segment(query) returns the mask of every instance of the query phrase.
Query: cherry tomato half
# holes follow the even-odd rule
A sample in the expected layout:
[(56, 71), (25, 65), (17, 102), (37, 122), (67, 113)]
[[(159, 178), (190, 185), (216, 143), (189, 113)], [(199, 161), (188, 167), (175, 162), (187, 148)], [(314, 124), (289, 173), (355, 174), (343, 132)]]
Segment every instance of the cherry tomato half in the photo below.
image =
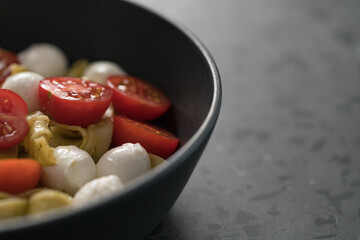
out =
[(0, 48), (0, 83), (4, 82), (7, 76), (8, 77), (11, 73), (11, 64), (15, 63), (19, 64), (19, 61), (15, 53)]
[(103, 85), (93, 82), (84, 80), (79, 78), (67, 77), (55, 77), (51, 78), (47, 78), (40, 81), (39, 86), (39, 97), (43, 112), (49, 115), (57, 122), (70, 125), (75, 125), (83, 127), (93, 124), (99, 121), (111, 103), (112, 93), (110, 89)]
[(168, 110), (171, 104), (169, 99), (161, 91), (150, 84), (143, 81), (137, 78), (132, 76), (122, 75), (116, 75), (108, 77), (107, 84), (113, 91), (113, 105), (117, 113), (131, 118), (132, 119), (148, 121), (146, 120), (152, 120), (158, 117)]
[(168, 131), (156, 126), (145, 123), (132, 120), (124, 116), (118, 115), (114, 117), (114, 128), (113, 139), (116, 146), (119, 146), (125, 143), (139, 143), (145, 148), (147, 152), (157, 155), (163, 158), (169, 157), (176, 149), (180, 140)]
[(10, 90), (4, 89), (0, 89), (0, 150), (5, 150), (15, 146), (21, 142), (26, 135), (28, 131), (28, 123), (26, 119), (28, 109), (26, 104), (24, 100), (20, 96), (14, 92)]

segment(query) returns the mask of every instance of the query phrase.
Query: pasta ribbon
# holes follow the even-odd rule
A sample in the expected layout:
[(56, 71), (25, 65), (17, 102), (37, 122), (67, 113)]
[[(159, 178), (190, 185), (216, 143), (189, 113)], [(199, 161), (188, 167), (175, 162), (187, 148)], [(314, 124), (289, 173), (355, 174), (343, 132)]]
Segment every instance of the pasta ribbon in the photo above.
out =
[(111, 117), (105, 117), (97, 123), (90, 125), (86, 128), (83, 128), (79, 126), (72, 126), (51, 121), (50, 127), (53, 137), (50, 142), (50, 145), (54, 147), (59, 146), (70, 145), (74, 145), (83, 150), (89, 153), (95, 162), (96, 163), (100, 158), (109, 148), (112, 140), (113, 126), (113, 121)]
[(112, 140), (113, 128), (113, 119), (112, 117), (113, 113), (111, 109), (109, 109), (102, 119), (95, 124), (90, 125), (86, 128), (58, 123), (57, 121), (51, 120), (45, 115), (40, 112), (38, 112), (28, 116), (29, 130), (27, 135), (23, 141), (23, 145), (26, 153), (26, 157), (38, 160), (43, 166), (47, 166), (56, 164), (56, 160), (53, 153), (54, 148), (58, 146), (66, 146), (73, 145), (89, 153), (95, 162), (96, 163), (100, 158), (109, 148)]
[(29, 115), (27, 119), (29, 126), (29, 130), (27, 136), (24, 138), (23, 143), (27, 158), (32, 158), (40, 162), (41, 165), (43, 166), (56, 165), (56, 160), (53, 153), (53, 148), (49, 146), (49, 142), (53, 136), (51, 132), (49, 127), (50, 119), (45, 115), (40, 112), (36, 112), (35, 114)]

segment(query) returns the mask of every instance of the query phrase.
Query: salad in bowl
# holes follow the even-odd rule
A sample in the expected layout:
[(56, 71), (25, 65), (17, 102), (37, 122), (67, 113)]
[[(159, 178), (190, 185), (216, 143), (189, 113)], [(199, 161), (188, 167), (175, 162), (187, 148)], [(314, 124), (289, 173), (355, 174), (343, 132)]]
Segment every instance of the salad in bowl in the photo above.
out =
[(22, 216), (41, 216), (47, 212), (67, 208), (78, 208), (125, 189), (128, 182), (160, 165), (167, 165), (166, 161), (178, 148), (179, 138), (169, 131), (152, 122), (167, 112), (171, 106), (171, 101), (159, 88), (144, 80), (126, 73), (124, 69), (115, 62), (104, 60), (90, 62), (86, 59), (80, 59), (69, 66), (66, 54), (56, 45), (48, 43), (36, 43), (18, 53), (0, 48), (0, 219), (5, 219)]

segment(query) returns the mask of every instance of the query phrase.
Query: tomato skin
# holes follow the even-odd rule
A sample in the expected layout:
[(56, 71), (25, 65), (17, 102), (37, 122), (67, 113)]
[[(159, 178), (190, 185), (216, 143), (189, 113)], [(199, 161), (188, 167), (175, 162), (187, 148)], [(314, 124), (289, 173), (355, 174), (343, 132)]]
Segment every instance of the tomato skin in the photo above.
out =
[(179, 139), (169, 132), (157, 126), (151, 125), (147, 123), (135, 121), (123, 116), (118, 115), (114, 117), (114, 127), (113, 140), (116, 146), (119, 146), (125, 143), (139, 143), (145, 148), (148, 153), (151, 153), (166, 159), (176, 150), (179, 143)]
[(147, 121), (153, 120), (157, 118), (167, 111), (171, 104), (170, 100), (161, 91), (150, 84), (138, 78), (132, 76), (124, 75), (114, 75), (108, 77), (107, 84), (113, 91), (113, 106), (117, 113), (128, 117), (132, 119)]
[(32, 189), (36, 187), (40, 179), (41, 171), (41, 167), (40, 163), (35, 160), (31, 159), (4, 159), (0, 161), (0, 190), (12, 194), (18, 194)]
[(28, 109), (25, 102), (19, 95), (12, 91), (7, 89), (0, 89), (0, 150), (5, 150), (15, 146), (21, 142), (26, 135), (28, 131), (28, 123), (26, 119)]
[(11, 52), (12, 51), (5, 50), (0, 48), (0, 83), (4, 82), (7, 77), (11, 74), (11, 64), (15, 63), (20, 64), (20, 63), (15, 53)]
[(40, 103), (45, 114), (49, 115), (57, 122), (70, 125), (75, 125), (83, 127), (86, 127), (99, 121), (111, 103), (112, 93), (109, 88), (98, 83), (84, 80), (79, 78), (67, 77), (54, 77), (52, 78), (47, 78), (40, 81), (39, 86), (39, 93)]

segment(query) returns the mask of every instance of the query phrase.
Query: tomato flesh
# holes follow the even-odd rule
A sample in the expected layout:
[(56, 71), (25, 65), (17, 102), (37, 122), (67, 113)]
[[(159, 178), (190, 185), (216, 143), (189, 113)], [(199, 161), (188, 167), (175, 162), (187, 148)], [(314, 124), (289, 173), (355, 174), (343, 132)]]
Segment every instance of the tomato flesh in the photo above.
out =
[(133, 119), (147, 121), (152, 120), (160, 116), (168, 110), (171, 104), (170, 100), (161, 91), (150, 84), (138, 78), (132, 76), (124, 75), (116, 75), (108, 77), (107, 84), (113, 91), (113, 105), (117, 113), (128, 117)]
[(133, 143), (140, 143), (148, 152), (159, 156), (163, 158), (168, 158), (176, 149), (179, 143), (179, 139), (172, 134), (168, 131), (156, 126), (146, 123), (133, 120), (126, 117), (118, 115), (114, 117), (114, 130), (113, 139), (116, 146), (119, 146), (123, 144), (128, 142)]
[(18, 95), (14, 92), (6, 89), (0, 89), (0, 150), (5, 150), (15, 146), (21, 142), (26, 135), (28, 131), (28, 123), (26, 119), (27, 113), (27, 106), (24, 100)]
[(0, 83), (4, 82), (7, 77), (11, 74), (11, 64), (15, 63), (19, 64), (19, 61), (16, 55), (12, 52), (0, 48)]
[(40, 81), (39, 86), (39, 94), (42, 110), (56, 121), (64, 124), (81, 126), (82, 127), (86, 127), (99, 121), (111, 103), (112, 93), (109, 88), (98, 83), (84, 80), (79, 78), (67, 77), (54, 77), (52, 78), (47, 78)]

